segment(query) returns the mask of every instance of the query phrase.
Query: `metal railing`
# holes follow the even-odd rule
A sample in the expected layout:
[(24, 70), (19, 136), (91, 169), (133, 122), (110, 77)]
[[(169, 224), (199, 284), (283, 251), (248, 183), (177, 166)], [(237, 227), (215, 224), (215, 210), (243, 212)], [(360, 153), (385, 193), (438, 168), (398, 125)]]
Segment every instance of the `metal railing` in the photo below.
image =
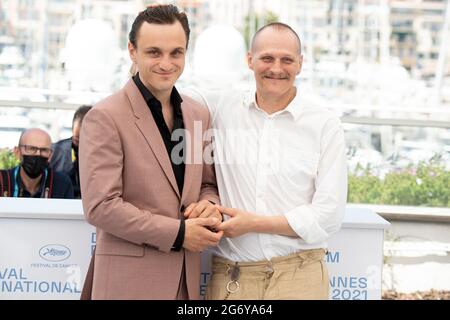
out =
[[(431, 108), (397, 109), (381, 109), (372, 108), (368, 109), (367, 107), (362, 109), (363, 110), (375, 112), (394, 112), (421, 114), (425, 114), (429, 115), (431, 113), (441, 115), (444, 120), (419, 119), (396, 117), (391, 117), (387, 118), (383, 117), (351, 116), (345, 114), (341, 116), (342, 123), (345, 123), (367, 125), (382, 125), (399, 126), (412, 127), (439, 128), (450, 129), (450, 122), (444, 118), (450, 119), (450, 108)], [(27, 108), (48, 109), (71, 110), (75, 110), (82, 104), (77, 104), (53, 101), (47, 102), (40, 102), (20, 100), (16, 101), (12, 100), (0, 100), (0, 107), (12, 107)], [(109, 94), (107, 93), (82, 93), (88, 95), (89, 99), (98, 101)], [(343, 107), (337, 108), (341, 111), (349, 110), (358, 111), (362, 111), (356, 106), (347, 106), (345, 110)], [(72, 93), (75, 95), (81, 93)]]

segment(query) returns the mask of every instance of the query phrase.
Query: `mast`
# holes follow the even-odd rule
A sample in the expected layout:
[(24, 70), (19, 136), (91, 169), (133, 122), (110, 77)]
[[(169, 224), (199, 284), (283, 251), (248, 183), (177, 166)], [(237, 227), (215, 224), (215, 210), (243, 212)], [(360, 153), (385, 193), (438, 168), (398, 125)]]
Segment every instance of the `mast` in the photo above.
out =
[(448, 54), (448, 50), (450, 33), (449, 27), (450, 15), (450, 0), (447, 0), (447, 4), (445, 16), (444, 21), (444, 25), (442, 31), (441, 41), (440, 45), (439, 56), (436, 68), (434, 86), (435, 95), (434, 106), (440, 106), (442, 102), (442, 82), (444, 75), (445, 69), (444, 71), (445, 66), (446, 56)]

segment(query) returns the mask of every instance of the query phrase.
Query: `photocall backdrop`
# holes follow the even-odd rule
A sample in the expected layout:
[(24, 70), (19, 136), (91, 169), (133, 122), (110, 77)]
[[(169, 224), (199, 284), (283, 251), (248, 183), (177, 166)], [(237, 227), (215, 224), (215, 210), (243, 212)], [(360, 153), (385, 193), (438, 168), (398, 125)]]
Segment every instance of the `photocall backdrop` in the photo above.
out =
[[(0, 198), (0, 299), (79, 299), (82, 287), (91, 256), (96, 244), (95, 228), (85, 221), (80, 200)], [(330, 239), (326, 260), (330, 275), (330, 300), (356, 300), (381, 299), (381, 292), (383, 257), (383, 230), (389, 227), (389, 223), (369, 209), (351, 207), (347, 207), (342, 229)], [(202, 264), (200, 292), (204, 295), (210, 274), (211, 255), (205, 251), (202, 255)]]

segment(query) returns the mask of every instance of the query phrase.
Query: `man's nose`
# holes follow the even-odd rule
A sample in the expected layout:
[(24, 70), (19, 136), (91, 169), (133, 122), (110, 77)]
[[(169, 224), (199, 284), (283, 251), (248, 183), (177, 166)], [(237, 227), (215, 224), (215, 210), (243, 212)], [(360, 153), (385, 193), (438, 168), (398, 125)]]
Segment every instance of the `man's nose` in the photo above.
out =
[(162, 70), (167, 71), (171, 69), (171, 61), (170, 57), (166, 56), (164, 58), (163, 56), (161, 60), (160, 61), (159, 66)]
[(270, 69), (273, 73), (281, 73), (283, 71), (281, 65), (281, 61), (276, 59), (273, 63)]

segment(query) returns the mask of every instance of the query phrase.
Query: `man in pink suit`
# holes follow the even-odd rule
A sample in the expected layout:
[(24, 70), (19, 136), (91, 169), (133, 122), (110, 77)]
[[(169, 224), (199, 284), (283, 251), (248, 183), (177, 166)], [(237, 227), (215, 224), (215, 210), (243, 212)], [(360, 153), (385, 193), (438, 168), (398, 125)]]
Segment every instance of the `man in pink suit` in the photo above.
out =
[[(212, 231), (221, 223), (221, 215), (213, 204), (219, 202), (213, 166), (204, 163), (203, 154), (208, 145), (202, 138), (210, 123), (209, 112), (187, 97), (180, 95), (174, 85), (184, 69), (189, 33), (188, 18), (173, 5), (150, 6), (138, 15), (133, 24), (128, 45), (130, 56), (139, 71), (121, 90), (96, 104), (84, 119), (80, 137), (80, 175), (83, 206), (87, 221), (97, 227), (97, 237), (91, 299), (199, 299), (200, 251), (218, 243), (223, 233)], [(184, 220), (183, 211), (191, 204), (202, 218)]]

